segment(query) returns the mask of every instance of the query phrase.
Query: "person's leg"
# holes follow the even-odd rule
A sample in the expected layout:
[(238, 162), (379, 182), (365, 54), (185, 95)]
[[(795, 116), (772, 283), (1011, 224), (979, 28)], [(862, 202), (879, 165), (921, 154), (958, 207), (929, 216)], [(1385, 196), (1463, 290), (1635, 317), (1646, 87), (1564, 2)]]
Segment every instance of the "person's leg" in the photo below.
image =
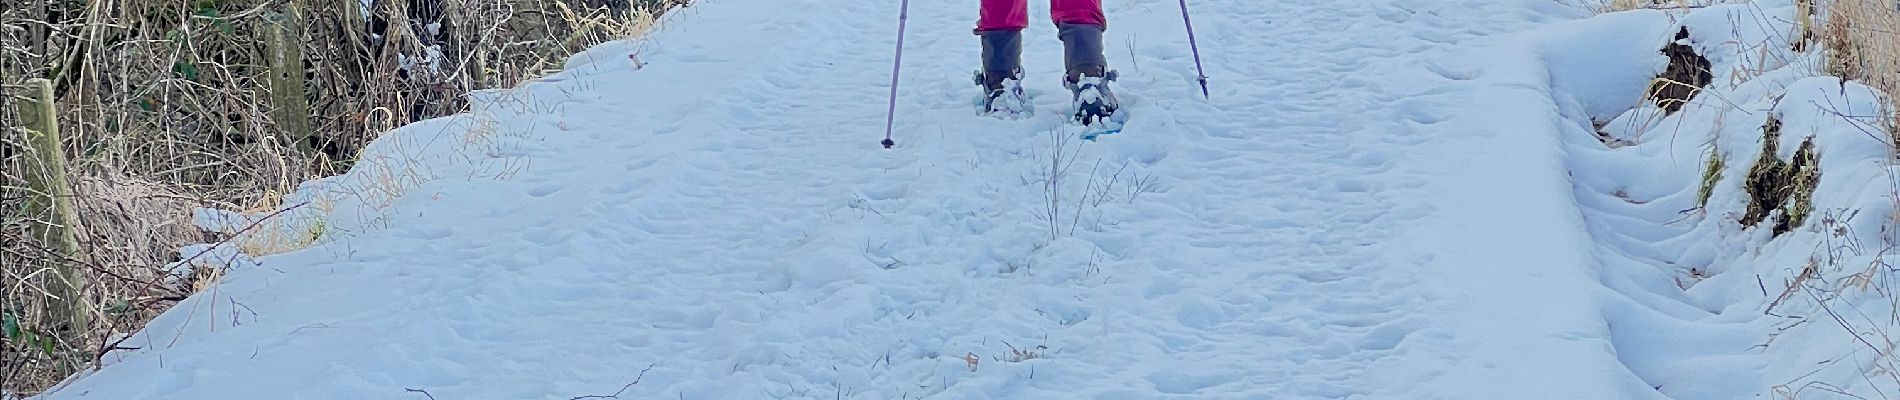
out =
[(986, 83), (990, 90), (996, 90), (1003, 79), (1015, 76), (1021, 68), (1021, 32), (1027, 25), (1027, 0), (982, 0), (980, 17), (975, 34), (979, 36), (983, 47), (982, 62)]
[(986, 76), (995, 75), (998, 82), (1004, 77), (1014, 77), (1021, 69), (1021, 63), (1022, 43), (1020, 30), (996, 30), (978, 32), (982, 45), (982, 67)]
[(1107, 66), (1102, 35), (1106, 28), (1107, 21), (1101, 5), (1101, 0), (1051, 0), (1051, 18), (1057, 26), (1059, 37), (1065, 46), (1065, 68), (1068, 73), (1068, 80), (1073, 83), (1082, 76), (1101, 77), (1106, 73)]
[(1107, 20), (1102, 9), (1101, 0), (1051, 0), (1051, 15), (1053, 22), (1059, 25), (1064, 24), (1073, 24), (1094, 25), (1106, 28)]
[(1022, 46), (1021, 31), (1028, 25), (1027, 0), (982, 0), (980, 18), (975, 33), (980, 39), (982, 46), (982, 72), (980, 77), (988, 99), (987, 109), (994, 112), (998, 109), (998, 98), (1008, 94), (1007, 80), (1020, 79)]
[(1028, 26), (1027, 0), (981, 0), (980, 7), (980, 14), (976, 32), (1010, 30), (1020, 31)]
[(1087, 126), (1104, 120), (1116, 112), (1118, 103), (1108, 86), (1108, 82), (1114, 80), (1114, 74), (1108, 70), (1103, 37), (1107, 24), (1100, 0), (1051, 0), (1051, 18), (1058, 27), (1058, 36), (1065, 46), (1065, 83), (1074, 92), (1077, 109), (1075, 117)]
[(1074, 83), (1084, 76), (1093, 77), (1101, 77), (1105, 75), (1107, 67), (1103, 37), (1104, 29), (1100, 25), (1062, 23), (1058, 25), (1058, 36), (1065, 46), (1065, 69), (1069, 83)]

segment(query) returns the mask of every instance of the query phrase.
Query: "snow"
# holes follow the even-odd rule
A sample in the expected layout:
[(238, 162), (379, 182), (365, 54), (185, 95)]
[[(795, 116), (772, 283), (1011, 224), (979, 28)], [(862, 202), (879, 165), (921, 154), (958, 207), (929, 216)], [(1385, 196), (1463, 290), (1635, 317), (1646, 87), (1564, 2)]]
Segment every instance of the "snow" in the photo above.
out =
[[(1670, 18), (1602, 18), (1588, 23), (1611, 25), (1605, 31), (1652, 32), (1648, 47), (1658, 47), (1685, 25), (1691, 34), (1687, 42), (1712, 62), (1713, 83), (1678, 113), (1668, 114), (1649, 104), (1609, 117), (1578, 106), (1565, 111), (1572, 130), (1588, 132), (1595, 123), (1628, 146), (1610, 148), (1582, 133), (1565, 136), (1567, 156), (1610, 292), (1604, 294), (1619, 358), (1659, 392), (1675, 399), (1800, 398), (1877, 398), (1900, 390), (1884, 351), (1861, 347), (1862, 340), (1879, 342), (1895, 321), (1878, 317), (1894, 310), (1886, 275), (1896, 256), (1889, 251), (1896, 203), (1894, 151), (1883, 135), (1870, 132), (1880, 114), (1880, 94), (1865, 86), (1819, 75), (1820, 54), (1792, 51), (1792, 1), (1758, 1), (1700, 9), (1692, 13), (1645, 11)], [(1782, 123), (1774, 158), (1790, 162), (1805, 140), (1815, 143), (1820, 177), (1806, 224), (1777, 237), (1771, 220), (1752, 227), (1741, 223), (1750, 201), (1743, 184), (1763, 150), (1763, 128), (1771, 117)], [(1705, 205), (1697, 203), (1711, 153), (1724, 161)], [(1661, 59), (1654, 70), (1621, 72), (1638, 76), (1660, 72)], [(1817, 270), (1810, 278), (1796, 278), (1811, 266)], [(1641, 36), (1623, 36), (1616, 41), (1642, 40)]]
[[(1815, 76), (1812, 54), (1760, 52), (1775, 36), (1725, 27), (1741, 15), (1786, 21), (1788, 1), (1681, 11), (1640, 11), (1591, 17), (1544, 0), (1226, 1), (1193, 4), (1213, 96), (1203, 100), (1175, 1), (1108, 1), (1110, 60), (1122, 75), (1115, 92), (1132, 116), (1121, 133), (1085, 142), (1066, 124), (1054, 27), (1035, 23), (1026, 33), (1027, 88), (1036, 116), (1001, 120), (970, 113), (974, 3), (913, 2), (894, 150), (880, 149), (897, 2), (703, 0), (669, 15), (651, 37), (602, 45), (571, 58), (565, 71), (511, 90), (477, 93), (471, 113), (404, 126), (374, 143), (348, 174), (303, 184), (278, 214), (202, 211), (199, 223), (229, 236), (255, 260), (220, 245), (210, 267), (231, 267), (220, 284), (165, 313), (94, 370), (43, 397), (51, 399), (238, 398), (568, 399), (589, 394), (627, 398), (1527, 399), (1759, 399), (1791, 380), (1829, 381), (1861, 394), (1900, 386), (1852, 378), (1880, 360), (1825, 320), (1799, 325), (1760, 348), (1787, 320), (1763, 314), (1778, 286), (1821, 241), (1851, 239), (1864, 244), (1840, 265), (1873, 262), (1895, 183), (1890, 153), (1835, 114), (1871, 115), (1872, 89)], [(1747, 201), (1740, 180), (1759, 153), (1759, 127), (1768, 112), (1784, 116), (1783, 151), (1812, 136), (1823, 156), (1815, 210), (1862, 210), (1845, 239), (1810, 224), (1779, 238), (1735, 222)], [(1723, 84), (1669, 117), (1638, 102), (1679, 22), (1689, 24)], [(1708, 142), (1725, 152), (1728, 169), (1706, 208), (1695, 204)], [(1843, 297), (1872, 316), (1893, 307), (1867, 294)], [(1596, 140), (1595, 124), (1634, 144), (1613, 149)], [(1804, 377), (1816, 362), (1844, 355), (1861, 357)], [(1820, 304), (1796, 299), (1780, 306), (1812, 316)]]

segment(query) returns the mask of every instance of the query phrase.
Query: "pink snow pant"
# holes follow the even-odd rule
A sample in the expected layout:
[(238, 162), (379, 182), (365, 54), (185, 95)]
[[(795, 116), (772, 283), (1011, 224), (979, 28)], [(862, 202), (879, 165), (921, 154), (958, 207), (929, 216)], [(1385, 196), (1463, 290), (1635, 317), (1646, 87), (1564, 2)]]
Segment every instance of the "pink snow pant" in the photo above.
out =
[[(981, 11), (977, 31), (1020, 30), (1028, 27), (1028, 17), (1027, 0), (981, 0)], [(1058, 24), (1076, 24), (1106, 26), (1107, 22), (1101, 4), (1101, 0), (1049, 0), (1051, 4), (1051, 19)]]

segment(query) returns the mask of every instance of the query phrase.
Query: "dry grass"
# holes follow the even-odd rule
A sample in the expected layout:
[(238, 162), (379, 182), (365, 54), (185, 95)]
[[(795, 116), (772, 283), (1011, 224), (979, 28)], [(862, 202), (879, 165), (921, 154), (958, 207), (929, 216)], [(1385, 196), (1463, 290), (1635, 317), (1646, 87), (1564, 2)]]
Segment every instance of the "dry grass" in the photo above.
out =
[[(1803, 141), (1792, 160), (1777, 159), (1781, 123), (1771, 117), (1762, 127), (1763, 149), (1743, 178), (1749, 202), (1741, 222), (1750, 225), (1773, 222), (1772, 232), (1780, 236), (1806, 224), (1821, 235), (1812, 256), (1785, 284), (1784, 288), (1764, 312), (1787, 321), (1768, 334), (1769, 344), (1803, 324), (1823, 324), (1850, 334), (1827, 338), (1852, 342), (1864, 352), (1849, 354), (1815, 366), (1816, 372), (1842, 363), (1863, 372), (1851, 382), (1825, 381), (1810, 373), (1769, 388), (1776, 398), (1794, 399), (1817, 397), (1885, 398), (1891, 393), (1880, 390), (1900, 385), (1900, 359), (1894, 358), (1897, 340), (1890, 333), (1900, 322), (1900, 314), (1865, 312), (1866, 301), (1885, 301), (1890, 309), (1900, 308), (1900, 296), (1896, 296), (1891, 285), (1892, 255), (1900, 252), (1900, 236), (1893, 233), (1900, 224), (1900, 187), (1891, 188), (1895, 209), (1888, 215), (1874, 217), (1888, 220), (1881, 236), (1886, 242), (1874, 248), (1852, 229), (1857, 210), (1816, 209), (1811, 198), (1819, 183), (1818, 154), (1812, 141)], [(1824, 51), (1825, 63), (1818, 72), (1860, 82), (1886, 92), (1883, 128), (1892, 139), (1895, 162), (1900, 162), (1900, 52), (1900, 2), (1893, 0), (1796, 0), (1790, 44), (1795, 52)], [(1749, 0), (1690, 1), (1558, 0), (1563, 3), (1603, 12), (1637, 9), (1697, 8), (1719, 3), (1745, 3)], [(1707, 202), (1724, 168), (1720, 149), (1712, 149), (1696, 196), (1699, 204)], [(1761, 65), (1759, 70), (1744, 70), (1731, 75), (1743, 80), (1759, 76), (1771, 66)], [(1769, 47), (1759, 49), (1766, 60)]]
[[(0, 200), (0, 318), (6, 322), (0, 340), (0, 393), (32, 395), (94, 361), (112, 336), (132, 331), (208, 282), (167, 283), (165, 266), (181, 259), (180, 246), (231, 239), (231, 232), (204, 232), (190, 222), (190, 209), (272, 210), (299, 182), (336, 173), (354, 164), (363, 146), (388, 130), (416, 121), (467, 111), (466, 94), (472, 90), (513, 86), (560, 68), (568, 56), (602, 42), (639, 35), (650, 29), (656, 13), (686, 4), (684, 0), (309, 0), (293, 3), (262, 0), (9, 0), (0, 11), (0, 93), (0, 126), (17, 126), (21, 84), (31, 77), (53, 79), (79, 223), (80, 254), (59, 254), (34, 241), (28, 229), (45, 217), (27, 214), (20, 205), (29, 195), (22, 178), (23, 138), (10, 131), (0, 138)], [(86, 284), (81, 290), (94, 318), (76, 342), (49, 342), (41, 309), (46, 299), (47, 264), (76, 265)], [(305, 110), (280, 110), (273, 106), (265, 38), (271, 23), (298, 21)], [(262, 231), (237, 245), (260, 255), (288, 251), (314, 243), (316, 233)], [(359, 188), (379, 200), (414, 183), (399, 169), (377, 187)], [(308, 118), (312, 137), (298, 142), (286, 131), (299, 116)]]
[[(1837, 327), (1849, 333), (1842, 340), (1849, 338), (1873, 358), (1843, 357), (1827, 364), (1854, 361), (1862, 369), (1865, 386), (1851, 391), (1844, 389), (1860, 385), (1811, 379), (1805, 376), (1773, 387), (1778, 398), (1801, 398), (1837, 395), (1860, 398), (1883, 396), (1879, 388), (1900, 385), (1900, 363), (1896, 363), (1892, 328), (1900, 325), (1894, 314), (1870, 316), (1863, 312), (1858, 302), (1871, 300), (1860, 296), (1876, 296), (1892, 307), (1900, 307), (1900, 297), (1892, 293), (1890, 256), (1900, 247), (1890, 232), (1900, 221), (1900, 206), (1888, 218), (1882, 237), (1887, 241), (1875, 249), (1860, 241), (1850, 222), (1859, 210), (1813, 210), (1811, 204), (1790, 203), (1783, 224), (1797, 216), (1818, 217), (1821, 240), (1800, 277), (1788, 284), (1789, 291), (1802, 293), (1821, 318), (1803, 319), (1777, 329), (1782, 332), (1806, 322), (1816, 322)], [(1807, 44), (1818, 44), (1825, 55), (1825, 64), (1820, 72), (1863, 83), (1887, 93), (1881, 126), (1891, 139), (1896, 162), (1900, 157), (1900, 113), (1900, 56), (1900, 3), (1892, 0), (1817, 0), (1798, 3), (1813, 9), (1798, 8), (1796, 50), (1805, 52)], [(1799, 176), (1784, 185), (1796, 192), (1813, 191), (1816, 178)], [(1792, 164), (1813, 163), (1813, 156), (1805, 143)], [(1900, 204), (1900, 187), (1892, 195), (1896, 204)], [(1751, 195), (1753, 191), (1755, 173), (1751, 173)], [(1777, 225), (1777, 234), (1786, 228)]]
[(1835, 0), (1827, 5), (1828, 19), (1820, 35), (1827, 52), (1827, 73), (1867, 84), (1888, 94), (1887, 112), (1894, 117), (1889, 118), (1884, 125), (1895, 146), (1896, 159), (1900, 159), (1900, 124), (1894, 120), (1900, 119), (1900, 5), (1891, 0)]
[(1763, 126), (1763, 146), (1758, 159), (1750, 169), (1744, 183), (1744, 188), (1750, 199), (1746, 212), (1741, 221), (1744, 226), (1753, 226), (1778, 215), (1779, 219), (1774, 221), (1773, 232), (1778, 236), (1802, 225), (1812, 211), (1812, 197), (1820, 176), (1816, 151), (1812, 139), (1804, 140), (1798, 149), (1793, 161), (1782, 161), (1777, 156), (1783, 122), (1772, 115)]
[(1625, 11), (1639, 9), (1658, 9), (1702, 7), (1717, 3), (1719, 0), (1558, 0), (1559, 3), (1588, 10), (1599, 13)]
[[(1900, 163), (1900, 4), (1889, 0), (1835, 0), (1826, 6), (1828, 19), (1819, 36), (1827, 51), (1827, 72), (1845, 78), (1862, 82), (1884, 92), (1887, 100), (1884, 113), (1888, 116), (1881, 125), (1890, 138), (1892, 159)], [(1893, 198), (1896, 208), (1888, 217), (1889, 229), (1900, 228), (1900, 188), (1894, 188)], [(1900, 250), (1900, 243), (1893, 243), (1895, 234), (1882, 235), (1890, 241), (1880, 250), (1883, 255)]]
[(1717, 186), (1723, 178), (1723, 172), (1726, 167), (1725, 155), (1720, 148), (1711, 146), (1710, 153), (1705, 162), (1701, 179), (1698, 186), (1696, 202), (1698, 208), (1706, 208)]

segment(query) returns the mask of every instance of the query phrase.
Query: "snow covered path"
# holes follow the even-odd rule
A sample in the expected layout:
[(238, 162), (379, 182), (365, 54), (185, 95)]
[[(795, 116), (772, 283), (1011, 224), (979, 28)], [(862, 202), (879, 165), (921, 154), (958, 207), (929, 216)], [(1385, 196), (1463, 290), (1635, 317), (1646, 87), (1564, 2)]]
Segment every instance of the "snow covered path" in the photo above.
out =
[[(406, 128), (410, 137), (461, 139), (473, 126), (496, 130), (500, 150), (475, 155), (527, 161), (502, 180), (440, 177), (407, 191), (374, 226), (318, 248), (264, 259), (267, 268), (238, 269), (213, 297), (195, 297), (127, 343), (146, 347), (50, 396), (59, 399), (226, 398), (395, 398), (478, 399), (560, 399), (625, 391), (621, 398), (1419, 399), (1632, 398), (1655, 395), (1618, 363), (1595, 304), (1582, 219), (1570, 199), (1549, 99), (1538, 75), (1487, 76), (1492, 60), (1470, 44), (1566, 17), (1557, 6), (1534, 0), (1210, 1), (1194, 4), (1214, 97), (1201, 100), (1174, 0), (1109, 1), (1111, 58), (1133, 117), (1125, 133), (1081, 142), (1059, 122), (1068, 98), (1059, 85), (1060, 49), (1052, 27), (1036, 23), (1027, 34), (1026, 56), (1038, 117), (1008, 122), (973, 115), (968, 74), (977, 54), (973, 1), (919, 1), (913, 8), (895, 151), (877, 149), (897, 2), (798, 0), (704, 0), (675, 14), (649, 42), (606, 45), (577, 58), (571, 69), (459, 117)], [(636, 50), (648, 65), (637, 71), (625, 60)]]

